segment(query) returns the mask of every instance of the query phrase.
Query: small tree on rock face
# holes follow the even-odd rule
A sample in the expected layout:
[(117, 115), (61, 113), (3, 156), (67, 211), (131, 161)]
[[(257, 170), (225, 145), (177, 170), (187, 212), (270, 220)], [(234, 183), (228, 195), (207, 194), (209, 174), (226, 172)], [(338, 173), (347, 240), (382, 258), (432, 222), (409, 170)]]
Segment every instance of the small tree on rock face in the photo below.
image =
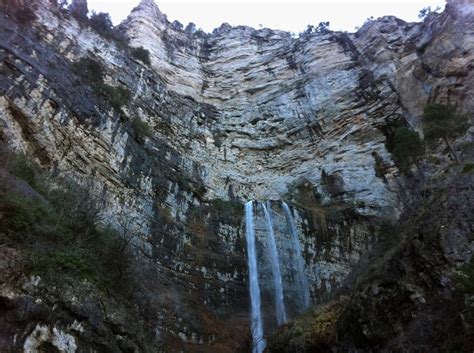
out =
[(100, 35), (104, 38), (108, 40), (113, 40), (118, 47), (122, 49), (126, 50), (128, 46), (128, 41), (123, 34), (118, 31), (114, 28), (113, 23), (109, 14), (107, 13), (97, 13), (93, 11), (90, 18), (87, 23), (92, 28)]
[(134, 131), (136, 138), (138, 142), (142, 143), (146, 140), (144, 139), (151, 136), (151, 134), (152, 130), (149, 124), (146, 122), (138, 118), (135, 118), (132, 123), (132, 127)]
[(113, 24), (109, 14), (107, 13), (98, 13), (92, 12), (91, 19), (90, 17), (89, 23), (92, 28), (96, 30), (99, 34), (104, 35), (109, 35), (112, 33), (113, 29)]
[(73, 64), (74, 71), (80, 76), (85, 79), (89, 83), (97, 83), (102, 82), (105, 73), (102, 64), (95, 60), (91, 58), (83, 57)]
[(404, 172), (408, 172), (410, 167), (414, 164), (417, 168), (423, 181), (424, 179), (424, 175), (418, 163), (424, 153), (424, 145), (417, 132), (416, 132), (405, 127), (400, 127), (395, 130), (392, 153), (400, 169)]
[(137, 59), (141, 61), (145, 64), (147, 65), (151, 65), (150, 56), (150, 54), (148, 50), (143, 48), (144, 47), (139, 47), (135, 48), (132, 48), (131, 51), (132, 56)]
[(452, 155), (454, 160), (459, 164), (459, 159), (455, 151), (452, 147), (449, 140), (461, 134), (466, 129), (466, 123), (463, 118), (456, 114), (454, 107), (441, 104), (429, 104), (424, 108), (423, 119), (423, 128), (426, 140), (430, 140), (443, 139)]

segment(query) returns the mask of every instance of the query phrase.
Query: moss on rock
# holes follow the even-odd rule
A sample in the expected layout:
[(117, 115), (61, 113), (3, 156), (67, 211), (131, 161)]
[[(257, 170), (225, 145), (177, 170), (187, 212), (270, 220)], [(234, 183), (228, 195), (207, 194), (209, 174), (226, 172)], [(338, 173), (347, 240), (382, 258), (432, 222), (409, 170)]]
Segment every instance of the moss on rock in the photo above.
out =
[(287, 352), (327, 352), (336, 342), (337, 323), (349, 300), (347, 296), (342, 295), (336, 299), (324, 305), (309, 310), (299, 318), (285, 325), (277, 331), (268, 342), (267, 350), (270, 352), (280, 353)]

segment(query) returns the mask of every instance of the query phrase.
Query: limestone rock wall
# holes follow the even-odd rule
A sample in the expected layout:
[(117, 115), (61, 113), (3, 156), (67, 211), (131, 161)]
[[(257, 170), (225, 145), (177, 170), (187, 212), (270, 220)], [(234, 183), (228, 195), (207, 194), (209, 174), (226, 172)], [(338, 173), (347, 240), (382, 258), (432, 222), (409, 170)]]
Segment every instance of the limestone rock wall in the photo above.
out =
[[(142, 46), (151, 52), (151, 68), (130, 56), (127, 51), (44, 0), (36, 0), (35, 22), (25, 27), (6, 11), (0, 13), (0, 139), (5, 150), (28, 152), (55, 175), (90, 181), (90, 187), (102, 196), (104, 218), (116, 228), (124, 224), (141, 234), (134, 243), (146, 278), (147, 331), (150, 347), (166, 347), (165, 351), (233, 351), (248, 338), (248, 302), (242, 206), (246, 200), (286, 200), (294, 207), (314, 302), (322, 299), (345, 278), (351, 267), (372, 244), (376, 220), (397, 217), (403, 208), (397, 169), (385, 145), (394, 126), (408, 122), (419, 129), (421, 108), (428, 100), (444, 100), (458, 104), (462, 113), (474, 110), (469, 93), (473, 78), (472, 4), (451, 1), (443, 15), (430, 15), (422, 24), (410, 24), (388, 16), (365, 25), (355, 34), (333, 32), (301, 34), (297, 39), (282, 31), (223, 25), (210, 34), (175, 29), (152, 0), (143, 0), (119, 28), (134, 46)], [(103, 64), (106, 84), (128, 88), (133, 95), (122, 109), (115, 109), (75, 72), (74, 63), (86, 56)], [(295, 291), (283, 212), (275, 203), (273, 210), (289, 299)], [(132, 126), (136, 117), (151, 125), (152, 135), (141, 142)], [(271, 293), (271, 280), (263, 270), (262, 281), (265, 294)], [(258, 238), (263, 245), (265, 233), (259, 224)], [(268, 313), (273, 309), (270, 298), (264, 304)], [(50, 336), (53, 329), (37, 328)]]
[(224, 198), (230, 193), (243, 199), (277, 199), (288, 191), (288, 186), (300, 178), (306, 178), (319, 185), (321, 171), (342, 173), (346, 184), (347, 198), (361, 197), (380, 213), (397, 208), (397, 201), (390, 188), (375, 176), (374, 159), (367, 151), (376, 151), (390, 164), (390, 158), (383, 145), (385, 138), (379, 129), (387, 117), (395, 119), (404, 113), (398, 103), (398, 95), (388, 83), (373, 81), (366, 69), (359, 64), (350, 38), (345, 33), (311, 34), (294, 39), (288, 33), (266, 29), (257, 31), (247, 27), (232, 28), (224, 25), (211, 34), (205, 35), (191, 34), (171, 28), (158, 13), (158, 8), (152, 2), (144, 1), (131, 14), (122, 26), (134, 45), (146, 47), (151, 53), (153, 66), (159, 75), (163, 75), (170, 90), (213, 105), (216, 110), (216, 118), (210, 129), (212, 133), (203, 158), (199, 151), (200, 158), (208, 168), (206, 177), (214, 193)]

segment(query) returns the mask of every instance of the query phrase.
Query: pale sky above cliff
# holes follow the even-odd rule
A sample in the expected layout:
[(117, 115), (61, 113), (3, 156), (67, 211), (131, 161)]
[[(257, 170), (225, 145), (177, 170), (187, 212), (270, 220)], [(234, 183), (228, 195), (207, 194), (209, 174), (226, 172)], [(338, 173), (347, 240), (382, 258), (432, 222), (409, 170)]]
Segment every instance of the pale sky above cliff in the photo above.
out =
[[(329, 21), (331, 30), (339, 30), (354, 31), (355, 26), (361, 26), (368, 17), (378, 18), (384, 15), (394, 15), (406, 21), (419, 21), (418, 16), (419, 10), (427, 6), (444, 8), (445, 0), (367, 0), (363, 1), (351, 0), (297, 0), (293, 1), (247, 0), (236, 1), (232, 0), (155, 0), (161, 11), (166, 14), (169, 21), (178, 20), (185, 26), (188, 22), (193, 22), (205, 31), (210, 32), (224, 22), (234, 25), (248, 25), (256, 28), (265, 27), (284, 30), (298, 33), (304, 30), (308, 24), (316, 25), (323, 21)], [(120, 23), (140, 1), (138, 0), (89, 0), (89, 9), (99, 12), (109, 12), (115, 24)]]

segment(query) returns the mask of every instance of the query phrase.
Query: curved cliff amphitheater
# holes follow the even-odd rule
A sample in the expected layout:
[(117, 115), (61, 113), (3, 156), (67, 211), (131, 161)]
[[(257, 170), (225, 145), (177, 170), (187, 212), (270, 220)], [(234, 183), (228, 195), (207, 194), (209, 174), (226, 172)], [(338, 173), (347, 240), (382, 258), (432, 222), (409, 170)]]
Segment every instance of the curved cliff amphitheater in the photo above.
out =
[(322, 25), (295, 36), (283, 31), (224, 24), (210, 33), (169, 21), (152, 0), (142, 0), (119, 26), (113, 27), (106, 14), (88, 14), (86, 0), (73, 0), (69, 7), (55, 0), (3, 0), (0, 7), (0, 352), (19, 352), (471, 352), (474, 345), (472, 295), (473, 209), (474, 5), (470, 0), (449, 0), (442, 13), (430, 12), (420, 23), (407, 23), (392, 16), (367, 21), (356, 33), (334, 32)]

